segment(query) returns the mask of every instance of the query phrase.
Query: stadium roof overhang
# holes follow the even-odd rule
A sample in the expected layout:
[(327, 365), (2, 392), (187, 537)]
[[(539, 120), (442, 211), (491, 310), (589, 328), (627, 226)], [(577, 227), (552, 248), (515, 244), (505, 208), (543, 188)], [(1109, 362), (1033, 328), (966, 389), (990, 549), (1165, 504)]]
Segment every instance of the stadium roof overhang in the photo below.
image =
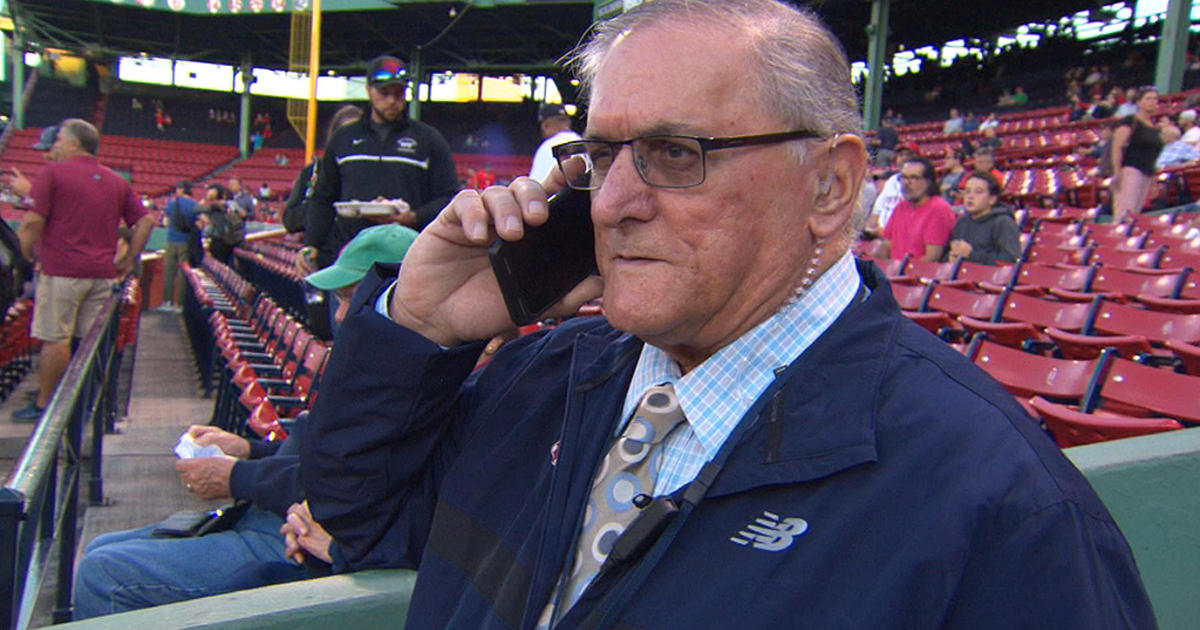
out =
[[(555, 61), (573, 47), (592, 20), (593, 6), (591, 0), (435, 2), (403, 0), (323, 0), (322, 29), (322, 68), (347, 73), (361, 72), (366, 60), (386, 52), (410, 57), (419, 48), (425, 69), (507, 73), (551, 72)], [(291, 32), (290, 9), (309, 0), (9, 0), (28, 41), (106, 56), (144, 53), (155, 56), (238, 64), (248, 55), (253, 65), (287, 69)], [(936, 3), (926, 0), (892, 0), (890, 21), (891, 41), (909, 48), (941, 43), (964, 36), (983, 37), (1009, 31), (1027, 22), (1054, 20), (1075, 11), (1098, 7), (1098, 0), (1033, 0)], [(865, 59), (871, 4), (868, 0), (818, 0), (806, 3), (826, 19), (845, 44), (851, 59)], [(235, 1), (241, 12), (230, 13)]]

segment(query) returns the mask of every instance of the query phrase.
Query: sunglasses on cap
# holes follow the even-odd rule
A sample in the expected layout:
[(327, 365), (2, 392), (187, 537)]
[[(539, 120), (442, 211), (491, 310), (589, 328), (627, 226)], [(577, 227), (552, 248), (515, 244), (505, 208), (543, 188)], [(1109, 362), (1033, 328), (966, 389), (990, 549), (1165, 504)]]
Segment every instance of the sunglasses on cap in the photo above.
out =
[(404, 68), (399, 68), (393, 71), (382, 69), (376, 71), (368, 77), (369, 83), (373, 85), (382, 83), (399, 82), (408, 82), (407, 70)]

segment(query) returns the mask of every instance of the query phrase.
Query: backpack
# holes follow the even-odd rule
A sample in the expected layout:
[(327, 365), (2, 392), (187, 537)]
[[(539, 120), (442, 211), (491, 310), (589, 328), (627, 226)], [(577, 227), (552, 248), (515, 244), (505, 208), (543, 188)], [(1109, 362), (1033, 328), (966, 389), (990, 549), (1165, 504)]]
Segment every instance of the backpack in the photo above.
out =
[(227, 208), (225, 214), (225, 224), (223, 232), (220, 236), (223, 243), (233, 246), (241, 243), (245, 237), (245, 221), (243, 217), (235, 204), (230, 204)]

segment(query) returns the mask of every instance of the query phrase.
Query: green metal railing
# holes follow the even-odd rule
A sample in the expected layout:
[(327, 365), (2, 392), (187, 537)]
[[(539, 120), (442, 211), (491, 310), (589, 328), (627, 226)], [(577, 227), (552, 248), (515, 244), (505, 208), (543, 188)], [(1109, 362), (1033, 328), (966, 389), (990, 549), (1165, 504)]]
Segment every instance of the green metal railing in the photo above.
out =
[(79, 516), (79, 485), (83, 466), (82, 449), (85, 430), (91, 428), (89, 503), (98, 505), (102, 500), (101, 451), (103, 435), (116, 416), (116, 385), (120, 362), (118, 345), (120, 310), (126, 283), (120, 283), (75, 351), (60, 384), (0, 493), (0, 630), (28, 627), (38, 592), (51, 563), (53, 550), (57, 547), (57, 585), (53, 618), (56, 623), (70, 620), (70, 601)]

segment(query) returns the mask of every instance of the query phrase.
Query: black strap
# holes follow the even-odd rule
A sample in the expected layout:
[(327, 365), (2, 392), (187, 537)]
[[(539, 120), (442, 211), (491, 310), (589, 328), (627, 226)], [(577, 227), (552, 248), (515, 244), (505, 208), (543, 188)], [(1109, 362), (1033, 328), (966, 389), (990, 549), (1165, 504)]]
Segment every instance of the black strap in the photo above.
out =
[[(582, 629), (597, 630), (612, 628), (618, 621), (618, 617), (666, 553), (686, 520), (704, 498), (736, 447), (757, 423), (764, 410), (760, 408), (746, 415), (734, 430), (713, 459), (704, 465), (695, 479), (684, 488), (679, 503), (675, 505), (672, 497), (657, 497), (654, 502), (670, 502), (674, 508), (669, 515), (669, 522), (645, 528), (643, 535), (651, 534), (656, 530), (662, 531), (655, 539), (630, 543), (639, 549), (648, 547), (638, 562), (636, 556), (627, 559), (636, 562), (627, 575), (612, 587), (580, 625)], [(777, 371), (770, 398), (768, 413), (778, 414), (783, 403), (781, 371)]]

